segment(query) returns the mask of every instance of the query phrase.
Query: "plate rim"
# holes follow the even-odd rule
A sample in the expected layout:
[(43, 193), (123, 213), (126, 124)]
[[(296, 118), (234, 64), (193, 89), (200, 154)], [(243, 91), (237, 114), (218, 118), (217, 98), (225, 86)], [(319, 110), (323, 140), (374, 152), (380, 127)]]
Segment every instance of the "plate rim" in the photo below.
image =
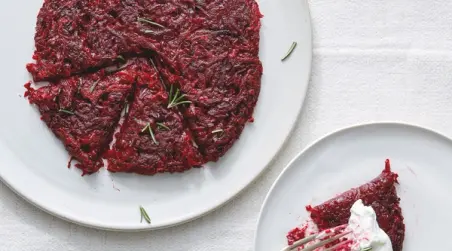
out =
[[(29, 196), (25, 192), (15, 188), (6, 178), (0, 175), (0, 181), (18, 196), (35, 207), (53, 216), (68, 222), (94, 229), (118, 232), (139, 232), (164, 229), (184, 224), (200, 218), (210, 213), (223, 206), (240, 195), (255, 182), (258, 178), (262, 176), (269, 167), (274, 161), (286, 145), (288, 140), (301, 116), (302, 109), (306, 101), (306, 97), (309, 86), (312, 73), (313, 43), (313, 38), (312, 19), (308, 1), (306, 0), (299, 0), (306, 9), (306, 19), (308, 30), (306, 32), (309, 50), (308, 54), (304, 55), (307, 60), (307, 68), (308, 72), (307, 77), (302, 81), (306, 84), (304, 88), (304, 95), (300, 98), (301, 101), (296, 114), (291, 121), (289, 129), (285, 134), (282, 142), (268, 162), (250, 181), (242, 185), (238, 186), (233, 190), (232, 195), (221, 200), (213, 206), (204, 208), (195, 213), (186, 215), (180, 218), (176, 218), (164, 224), (156, 226), (151, 224), (149, 225), (144, 225), (140, 228), (132, 227), (118, 227), (108, 226), (108, 224), (101, 224), (88, 220), (84, 220), (66, 213), (63, 211), (48, 207), (45, 203), (40, 202)], [(0, 142), (5, 148), (9, 150), (7, 146)], [(259, 0), (255, 1), (259, 4)]]
[(259, 211), (258, 219), (256, 224), (254, 237), (253, 244), (253, 250), (255, 250), (258, 242), (258, 230), (262, 223), (262, 214), (270, 198), (270, 196), (278, 183), (282, 178), (287, 171), (291, 168), (294, 163), (311, 149), (320, 143), (330, 138), (340, 134), (351, 130), (363, 128), (373, 126), (401, 126), (408, 127), (413, 129), (425, 131), (433, 134), (447, 140), (452, 144), (452, 138), (449, 137), (429, 127), (425, 127), (418, 124), (406, 122), (398, 121), (380, 121), (378, 122), (366, 122), (353, 124), (348, 126), (342, 127), (324, 135), (310, 143), (291, 159), (287, 165), (283, 169), (272, 184), (267, 193), (265, 197), (261, 207)]

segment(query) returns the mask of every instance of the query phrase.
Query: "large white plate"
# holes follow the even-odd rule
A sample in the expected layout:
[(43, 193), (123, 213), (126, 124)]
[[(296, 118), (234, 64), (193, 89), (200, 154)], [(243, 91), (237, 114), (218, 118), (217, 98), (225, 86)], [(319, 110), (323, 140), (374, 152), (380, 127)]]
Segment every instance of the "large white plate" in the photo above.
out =
[[(30, 79), (25, 69), (25, 64), (30, 61), (34, 47), (33, 37), (37, 13), (42, 4), (42, 0), (5, 1), (0, 9), (0, 33), (3, 37), (0, 41), (2, 86), (0, 94), (0, 177), (12, 189), (32, 203), (48, 212), (65, 219), (84, 225), (98, 228), (118, 230), (133, 230), (161, 228), (185, 222), (201, 216), (226, 202), (240, 192), (260, 174), (282, 146), (293, 126), (301, 109), (309, 80), (312, 53), (310, 19), (307, 3), (303, 0), (263, 0), (259, 3), (263, 15), (260, 54), (264, 67), (261, 93), (255, 113), (255, 123), (248, 125), (240, 139), (221, 161), (215, 164), (207, 164), (205, 168), (192, 170), (182, 174), (149, 177), (127, 174), (111, 174), (103, 170), (91, 176), (81, 177), (78, 170), (65, 168), (69, 157), (59, 142), (40, 120), (38, 112), (21, 95), (24, 91), (23, 84)], [(144, 205), (152, 219), (152, 225), (140, 224), (139, 205)], [(280, 59), (288, 50), (293, 41), (298, 41), (298, 46), (288, 61), (282, 63)]]
[(449, 228), (452, 224), (452, 202), (450, 194), (452, 190), (452, 141), (444, 136), (429, 130), (407, 125), (391, 123), (384, 123), (358, 126), (342, 130), (325, 137), (306, 149), (295, 158), (278, 178), (268, 195), (261, 211), (255, 242), (255, 251), (271, 251), (280, 250), (287, 244), (285, 237), (288, 231), (300, 224), (309, 217), (304, 207), (309, 204), (319, 204), (341, 192), (365, 183), (378, 175), (384, 169), (384, 159), (389, 158), (394, 171), (400, 174), (398, 190), (406, 226), (406, 235), (404, 245), (404, 250), (414, 251), (437, 250), (452, 250), (452, 242), (439, 240), (447, 240), (450, 233)]

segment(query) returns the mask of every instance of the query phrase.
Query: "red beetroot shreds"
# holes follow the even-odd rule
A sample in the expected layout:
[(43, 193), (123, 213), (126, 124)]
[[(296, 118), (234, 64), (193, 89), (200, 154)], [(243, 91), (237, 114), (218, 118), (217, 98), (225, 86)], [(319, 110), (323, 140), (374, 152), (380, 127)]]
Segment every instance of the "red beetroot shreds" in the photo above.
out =
[[(53, 0), (46, 0), (38, 15), (35, 38), (36, 50), (33, 57), (37, 62), (29, 64), (27, 68), (36, 81), (58, 78), (85, 71), (94, 67), (109, 65), (118, 60), (119, 55), (133, 55), (149, 50), (155, 51), (173, 67), (174, 59), (180, 55), (193, 52), (179, 49), (189, 35), (198, 30), (210, 30), (214, 32), (233, 34), (236, 41), (241, 44), (240, 50), (257, 56), (259, 35), (260, 19), (261, 15), (254, 0), (218, 0), (188, 1), (170, 0), (166, 1), (154, 0), (130, 0), (126, 1), (114, 0), (71, 0), (67, 1)], [(154, 25), (138, 18), (144, 18), (158, 24)]]
[(181, 115), (177, 109), (168, 109), (168, 95), (160, 81), (158, 74), (153, 67), (142, 68), (138, 75), (138, 86), (135, 91), (135, 98), (130, 108), (129, 113), (116, 136), (116, 141), (112, 149), (107, 154), (108, 164), (108, 170), (114, 172), (132, 172), (149, 175), (166, 172), (182, 172), (205, 163), (198, 150), (194, 147), (188, 131), (183, 122)]
[[(216, 161), (227, 152), (240, 135), (246, 123), (251, 120), (260, 90), (261, 77), (263, 69), (260, 61), (253, 51), (240, 42), (234, 35), (226, 31), (199, 30), (189, 35), (179, 50), (187, 52), (176, 55), (175, 63), (182, 72), (182, 77), (178, 79), (173, 76), (166, 76), (170, 81), (179, 83), (188, 100), (192, 102), (189, 107), (183, 110), (183, 114), (203, 155), (210, 161)], [(190, 55), (190, 51), (197, 52)]]
[[(254, 0), (240, 0), (218, 1), (206, 1), (205, 5), (211, 18), (203, 24), (203, 28), (184, 34), (176, 44), (177, 48), (165, 47), (165, 52), (170, 50), (175, 51), (173, 64), (181, 75), (180, 79), (169, 78), (180, 85), (188, 100), (192, 102), (186, 109), (182, 109), (184, 117), (202, 154), (210, 161), (216, 161), (228, 151), (239, 137), (246, 123), (253, 120), (252, 116), (260, 90), (261, 77), (263, 69), (258, 57), (260, 20), (261, 15)], [(224, 16), (228, 16), (232, 19), (225, 19)]]
[[(185, 19), (177, 20), (173, 18), (177, 13), (183, 17), (187, 16), (188, 8), (182, 8), (187, 6), (179, 1), (173, 2), (180, 2), (180, 7), (172, 2), (168, 3), (155, 0), (138, 1), (102, 0), (95, 1), (87, 0), (71, 0), (67, 1), (53, 0), (46, 0), (40, 10), (37, 21), (35, 39), (36, 49), (33, 58), (37, 62), (28, 64), (27, 68), (36, 81), (66, 77), (75, 73), (84, 72), (89, 69), (109, 65), (119, 61), (118, 56), (125, 54), (129, 55), (140, 53), (145, 49), (155, 50), (158, 44), (157, 39), (162, 40), (172, 38), (174, 31), (170, 28), (174, 22), (180, 25)], [(138, 17), (147, 18), (166, 26), (165, 30), (160, 28), (156, 30), (154, 26), (138, 21)], [(155, 31), (153, 34), (143, 32), (151, 29)]]
[[(184, 151), (191, 149), (188, 145), (183, 152), (183, 157), (188, 159), (192, 167), (208, 161), (215, 161), (227, 151), (239, 137), (246, 123), (253, 120), (252, 114), (259, 94), (262, 71), (262, 66), (258, 56), (260, 23), (261, 14), (255, 0), (202, 0), (198, 1), (162, 0), (71, 0), (67, 1), (53, 0), (45, 0), (38, 16), (35, 38), (36, 49), (33, 58), (35, 62), (27, 65), (28, 70), (36, 81), (58, 79), (93, 71), (116, 64), (124, 59), (151, 54), (156, 61), (160, 73), (165, 80), (181, 89), (190, 105), (184, 104), (171, 109), (176, 122), (184, 125), (184, 133), (178, 131), (175, 135), (187, 135), (188, 141), (195, 140), (202, 155), (202, 162), (198, 156), (198, 149), (194, 148), (192, 155)], [(149, 92), (143, 89), (134, 93), (145, 96), (141, 106), (151, 110), (156, 93), (156, 85), (149, 87), (151, 95), (143, 95)], [(168, 110), (162, 109), (163, 114), (151, 114), (154, 119), (167, 116)], [(157, 132), (155, 136), (164, 137), (164, 132)], [(163, 158), (163, 152), (157, 155)], [(173, 158), (180, 159), (180, 155)], [(152, 129), (156, 126), (151, 123)]]
[(262, 69), (259, 64), (255, 64), (248, 62), (241, 62), (237, 60), (226, 60), (219, 65), (209, 67), (210, 73), (205, 75), (211, 80), (210, 85), (203, 88), (194, 88), (190, 89), (186, 92), (188, 100), (192, 102), (183, 112), (185, 118), (200, 150), (207, 159), (211, 161), (216, 161), (228, 151), (239, 137), (248, 121), (252, 120), (252, 117), (259, 94)]
[(129, 95), (135, 80), (134, 74), (130, 74), (125, 70), (110, 74), (103, 71), (92, 74), (68, 78), (53, 84), (36, 89), (32, 88), (30, 84), (26, 85), (27, 90), (25, 95), (29, 98), (30, 103), (35, 104), (39, 109), (42, 119), (50, 129), (63, 143), (70, 154), (79, 162), (76, 166), (82, 170), (84, 174), (92, 174), (102, 167), (101, 154), (107, 149), (114, 130), (119, 120), (126, 99)]
[(305, 226), (295, 228), (288, 233), (287, 236), (288, 245), (292, 245), (295, 242), (302, 239), (306, 237), (306, 233), (307, 231), (308, 225), (303, 225)]
[[(203, 1), (197, 1), (196, 7), (197, 13), (189, 29), (184, 29), (177, 38), (172, 41), (162, 48), (162, 53), (171, 58), (171, 64), (186, 77), (193, 77), (189, 70), (188, 66), (194, 69), (200, 67), (202, 72), (213, 63), (218, 63), (226, 57), (234, 58), (238, 57), (258, 59), (260, 34), (259, 31), (261, 26), (260, 19), (262, 16), (255, 0), (205, 0)], [(199, 21), (200, 25), (196, 25)]]
[(348, 223), (351, 214), (350, 210), (355, 201), (361, 199), (365, 205), (370, 206), (375, 210), (379, 226), (387, 233), (391, 240), (394, 251), (400, 251), (402, 250), (405, 233), (405, 226), (403, 222), (402, 210), (399, 204), (400, 200), (396, 192), (395, 185), (397, 182), (398, 175), (390, 170), (389, 160), (387, 160), (385, 169), (378, 177), (368, 183), (356, 188), (354, 188), (320, 205), (313, 207), (307, 207), (313, 221), (318, 227), (320, 231), (333, 227)]

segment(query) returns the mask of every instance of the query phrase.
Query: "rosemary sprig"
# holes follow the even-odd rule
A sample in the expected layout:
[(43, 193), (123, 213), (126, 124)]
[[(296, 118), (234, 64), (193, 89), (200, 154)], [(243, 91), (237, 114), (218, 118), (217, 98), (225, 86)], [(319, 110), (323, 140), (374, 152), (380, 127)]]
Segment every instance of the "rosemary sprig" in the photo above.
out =
[(94, 82), (90, 88), (90, 93), (94, 93), (93, 92), (100, 81), (101, 80), (98, 80)]
[(164, 129), (169, 131), (171, 129), (169, 127), (162, 123), (156, 123), (159, 129), (163, 128)]
[(143, 220), (143, 219), (149, 224), (151, 224), (151, 220), (145, 209), (141, 206), (139, 208), (140, 210), (141, 218), (140, 222), (144, 221)]
[(141, 130), (142, 133), (146, 132), (148, 130), (154, 143), (157, 145), (159, 144), (155, 137), (154, 133), (150, 124), (151, 123), (147, 123), (145, 127)]
[(64, 109), (59, 109), (59, 112), (64, 113), (71, 115), (75, 115), (76, 114), (72, 111)]
[(281, 60), (281, 61), (285, 61), (292, 53), (296, 47), (297, 46), (297, 42), (293, 42), (291, 46), (286, 54)]
[(368, 251), (372, 250), (372, 247), (368, 247), (361, 249), (361, 251)]
[(147, 23), (161, 28), (165, 29), (166, 27), (149, 19), (145, 18), (142, 18), (138, 17), (137, 20), (139, 22)]
[(173, 85), (171, 85), (169, 95), (169, 103), (167, 107), (168, 108), (172, 108), (182, 104), (187, 104), (192, 103), (191, 101), (183, 100), (186, 95), (185, 94), (181, 94), (179, 89), (177, 87), (175, 93), (174, 90)]

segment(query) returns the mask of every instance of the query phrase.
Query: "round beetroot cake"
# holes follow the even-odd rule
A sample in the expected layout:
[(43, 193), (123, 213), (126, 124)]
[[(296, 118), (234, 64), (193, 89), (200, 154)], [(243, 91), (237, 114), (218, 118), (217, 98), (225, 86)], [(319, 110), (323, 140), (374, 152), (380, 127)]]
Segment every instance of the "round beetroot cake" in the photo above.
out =
[[(65, 145), (71, 155), (80, 162), (77, 166), (87, 173), (96, 172), (103, 164), (102, 157), (108, 158), (108, 170), (116, 172), (133, 172), (150, 175), (163, 172), (179, 172), (200, 166), (209, 161), (216, 161), (228, 151), (240, 136), (247, 122), (253, 122), (253, 112), (259, 95), (263, 68), (258, 56), (259, 50), (260, 12), (255, 0), (67, 0), (45, 0), (38, 15), (35, 38), (34, 62), (27, 65), (28, 71), (32, 74), (34, 81), (51, 81), (50, 86), (35, 89), (27, 84), (27, 92), (31, 103), (37, 105), (46, 124)], [(124, 74), (129, 76), (127, 86), (121, 93), (115, 92), (118, 85), (122, 86)], [(117, 134), (113, 146), (109, 147), (118, 124), (124, 114), (124, 119)], [(65, 99), (70, 100), (71, 110), (66, 111)], [(92, 126), (93, 118), (103, 122)]]

